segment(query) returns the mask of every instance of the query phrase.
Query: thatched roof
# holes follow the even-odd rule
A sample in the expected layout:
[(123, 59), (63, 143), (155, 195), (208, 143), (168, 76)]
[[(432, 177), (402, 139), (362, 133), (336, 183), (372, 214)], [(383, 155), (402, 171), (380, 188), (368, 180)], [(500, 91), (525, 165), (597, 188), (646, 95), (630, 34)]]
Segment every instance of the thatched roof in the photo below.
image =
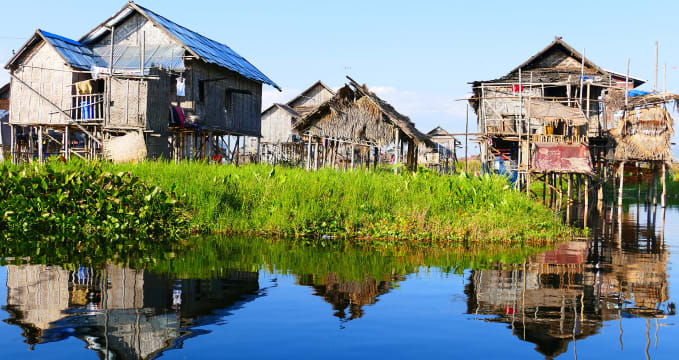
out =
[[(473, 86), (478, 86), (482, 83), (503, 82), (518, 80), (519, 69), (526, 72), (530, 71), (534, 72), (535, 78), (532, 80), (541, 82), (562, 80), (564, 73), (580, 74), (580, 66), (565, 67), (558, 64), (550, 64), (549, 61), (543, 62), (547, 57), (555, 53), (560, 52), (565, 54), (581, 64), (583, 60), (582, 54), (568, 44), (560, 37), (555, 37), (554, 41), (524, 62), (513, 69), (507, 74), (499, 78), (493, 80), (472, 82)], [(585, 67), (584, 71), (586, 75), (598, 75), (608, 79), (611, 74), (585, 57), (584, 62)], [(528, 80), (527, 76), (524, 80)]]
[(373, 93), (368, 90), (366, 86), (361, 86), (351, 78), (347, 76), (350, 81), (350, 83), (359, 93), (368, 98), (381, 110), (383, 114), (387, 116), (398, 128), (417, 143), (423, 143), (429, 146), (434, 146), (433, 142), (424, 134), (417, 129), (412, 121), (406, 116), (400, 113), (390, 104), (383, 100)]
[[(379, 126), (379, 122), (385, 122), (397, 128), (417, 144), (423, 143), (427, 146), (434, 146), (432, 140), (417, 129), (407, 116), (401, 114), (391, 105), (368, 90), (365, 85), (360, 85), (348, 76), (349, 83), (343, 87), (330, 99), (303, 116), (293, 125), (293, 129), (301, 133), (306, 131), (325, 117), (330, 116), (342, 119), (345, 124), (349, 123), (348, 118), (355, 119), (361, 117), (372, 117), (371, 124), (379, 128), (374, 130), (382, 134), (374, 134), (373, 137), (379, 136), (386, 141), (386, 128)], [(365, 135), (367, 128), (353, 129), (349, 126), (342, 128), (343, 124), (336, 124), (336, 131), (343, 134), (345, 140), (357, 140), (358, 136)]]
[(625, 91), (622, 89), (611, 89), (604, 100), (606, 105), (608, 108), (617, 110), (632, 109), (661, 104), (671, 102), (675, 102), (679, 100), (679, 95), (668, 92), (661, 92), (649, 93), (644, 95), (628, 96), (627, 101), (627, 105), (625, 105)]
[(581, 109), (567, 106), (554, 101), (528, 100), (524, 100), (524, 108), (530, 118), (534, 118), (549, 121), (555, 121), (560, 120), (569, 121), (574, 126), (588, 125), (587, 119)]
[(669, 112), (660, 105), (655, 105), (648, 107), (626, 111), (623, 119), (610, 133), (616, 142), (615, 152), (614, 156), (616, 160), (661, 161), (671, 161), (672, 155), (670, 146), (671, 138), (674, 133), (673, 128), (673, 120)]

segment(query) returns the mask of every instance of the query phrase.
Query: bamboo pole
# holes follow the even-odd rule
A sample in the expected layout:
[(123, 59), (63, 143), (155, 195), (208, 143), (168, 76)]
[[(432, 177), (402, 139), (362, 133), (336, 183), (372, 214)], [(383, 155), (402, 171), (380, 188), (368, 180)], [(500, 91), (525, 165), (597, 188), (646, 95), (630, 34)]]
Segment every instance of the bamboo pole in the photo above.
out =
[(572, 174), (568, 174), (567, 177), (567, 205), (570, 205), (571, 201), (572, 197), (573, 199), (572, 178)]
[(44, 163), (43, 162), (43, 126), (39, 126), (38, 129), (38, 146), (37, 144), (38, 150), (38, 159), (40, 164)]
[(70, 143), (69, 136), (69, 126), (65, 126), (63, 138), (64, 154), (64, 156), (67, 160), (70, 159), (69, 148), (69, 141)]
[(16, 129), (15, 125), (10, 125), (10, 153), (11, 161), (13, 164), (17, 164), (17, 154), (16, 133)]
[(656, 92), (658, 87), (658, 42), (656, 39), (655, 44), (655, 53), (654, 72), (654, 92)]
[(307, 159), (307, 164), (306, 169), (307, 171), (311, 170), (311, 160), (312, 148), (311, 150), (312, 142), (312, 137), (310, 133), (308, 136), (308, 149), (307, 154), (308, 152)]
[(561, 174), (559, 174), (559, 186), (558, 190), (559, 204), (559, 208), (560, 210), (563, 205), (563, 175)]
[(666, 205), (666, 165), (664, 162), (662, 163), (661, 172), (662, 194), (661, 197), (661, 207), (664, 209)]
[[(469, 103), (467, 103), (466, 106), (466, 114), (465, 135), (465, 174), (469, 173), (468, 172), (468, 135), (469, 129), (468, 131), (469, 123)], [(453, 141), (453, 149), (455, 149), (455, 141)]]
[(657, 193), (658, 173), (658, 166), (654, 164), (653, 173), (653, 182), (652, 184), (653, 188), (652, 199), (652, 203), (654, 207), (657, 205)]
[(585, 175), (584, 178), (584, 210), (586, 215), (588, 213), (589, 205), (589, 186), (590, 180), (588, 175)]

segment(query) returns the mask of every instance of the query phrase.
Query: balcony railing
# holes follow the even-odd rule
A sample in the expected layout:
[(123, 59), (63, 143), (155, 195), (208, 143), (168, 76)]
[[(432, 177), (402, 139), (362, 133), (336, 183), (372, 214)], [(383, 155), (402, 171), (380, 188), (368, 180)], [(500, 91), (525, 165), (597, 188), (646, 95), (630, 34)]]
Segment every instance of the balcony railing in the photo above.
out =
[(86, 95), (72, 95), (72, 107), (70, 110), (72, 119), (84, 122), (96, 122), (104, 120), (104, 94), (88, 94)]

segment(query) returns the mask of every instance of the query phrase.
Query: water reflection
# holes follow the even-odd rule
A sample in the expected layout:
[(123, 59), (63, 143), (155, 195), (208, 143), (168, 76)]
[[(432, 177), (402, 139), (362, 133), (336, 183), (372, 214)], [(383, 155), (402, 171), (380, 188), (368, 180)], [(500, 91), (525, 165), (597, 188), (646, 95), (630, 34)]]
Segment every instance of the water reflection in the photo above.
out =
[(478, 318), (508, 324), (513, 334), (522, 340), (536, 344), (536, 350), (547, 357), (552, 358), (566, 352), (571, 341), (577, 357), (577, 341), (597, 333), (606, 321), (618, 320), (620, 349), (624, 349), (622, 319), (628, 317), (640, 317), (648, 319), (646, 332), (647, 350), (650, 343), (649, 333), (652, 319), (662, 319), (675, 313), (675, 304), (669, 301), (668, 269), (669, 253), (663, 245), (663, 228), (656, 229), (652, 218), (642, 224), (638, 207), (636, 212), (625, 213), (621, 223), (606, 216), (593, 220), (592, 235), (586, 240), (566, 243), (554, 249), (532, 257), (523, 264), (514, 266), (499, 266), (495, 269), (471, 271), (465, 291), (467, 298), (467, 310), (470, 314), (494, 316)]
[(208, 280), (188, 279), (176, 280), (147, 271), (109, 265), (104, 269), (96, 271), (90, 268), (81, 268), (71, 272), (57, 266), (33, 265), (7, 265), (7, 304), (5, 308), (11, 315), (5, 322), (22, 327), (26, 343), (33, 347), (38, 344), (60, 341), (70, 337), (81, 339), (89, 349), (99, 352), (102, 358), (138, 359), (155, 357), (168, 349), (181, 348), (185, 339), (207, 333), (200, 326), (223, 322), (225, 317), (245, 303), (263, 295), (258, 282), (258, 273), (234, 271), (221, 278)]
[[(598, 218), (590, 218), (591, 236), (562, 244), (550, 250), (526, 248), (483, 248), (373, 247), (338, 244), (316, 247), (284, 241), (245, 238), (207, 239), (179, 257), (163, 259), (160, 255), (139, 270), (106, 262), (98, 267), (31, 265), (6, 265), (6, 323), (20, 327), (27, 349), (75, 338), (102, 358), (141, 359), (157, 358), (169, 350), (183, 349), (189, 339), (200, 337), (190, 345), (221, 341), (223, 329), (237, 328), (231, 347), (245, 346), (253, 328), (260, 332), (286, 325), (289, 333), (304, 339), (304, 346), (331, 338), (343, 344), (351, 343), (351, 335), (372, 340), (376, 330), (387, 333), (393, 344), (419, 338), (408, 329), (417, 328), (423, 337), (450, 336), (461, 328), (480, 329), (488, 323), (510, 329), (491, 340), (516, 350), (522, 341), (533, 343), (537, 352), (551, 359), (572, 349), (577, 357), (578, 342), (614, 325), (619, 348), (632, 347), (623, 341), (624, 331), (646, 341), (646, 350), (658, 344), (663, 319), (675, 314), (675, 305), (670, 299), (670, 253), (664, 242), (664, 214), (646, 213), (645, 208), (632, 206), (619, 223), (609, 210)], [(249, 328), (234, 315), (249, 312), (248, 321), (265, 319)], [(635, 318), (647, 321), (641, 333), (628, 319)], [(486, 340), (463, 338), (470, 350)], [(456, 292), (444, 293), (438, 290), (454, 282), (458, 284)], [(417, 298), (407, 298), (408, 291), (400, 291), (415, 284)], [(454, 314), (433, 310), (437, 306), (455, 310)], [(299, 318), (305, 316), (310, 318), (300, 325)], [(463, 295), (463, 302), (449, 302)], [(188, 353), (190, 357), (200, 357), (201, 353)], [(314, 307), (321, 300), (329, 305)]]
[(316, 277), (312, 275), (299, 276), (298, 283), (302, 285), (310, 286), (315, 290), (314, 295), (322, 297), (323, 300), (331, 304), (334, 311), (333, 315), (337, 317), (344, 322), (360, 318), (364, 315), (364, 306), (368, 305), (372, 305), (377, 302), (377, 298), (393, 289), (396, 282), (405, 280), (404, 276), (396, 275), (390, 276), (390, 280), (380, 281), (370, 278), (366, 278), (359, 281), (343, 281), (335, 274), (331, 274), (320, 277), (316, 282)]

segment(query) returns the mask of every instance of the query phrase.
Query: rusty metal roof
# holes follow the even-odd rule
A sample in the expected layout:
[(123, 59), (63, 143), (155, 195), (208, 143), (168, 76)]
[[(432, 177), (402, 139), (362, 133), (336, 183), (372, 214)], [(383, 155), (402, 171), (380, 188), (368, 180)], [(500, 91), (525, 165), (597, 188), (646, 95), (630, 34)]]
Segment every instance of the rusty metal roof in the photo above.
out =
[(533, 155), (532, 164), (532, 170), (536, 172), (555, 173), (574, 173), (589, 174), (593, 172), (591, 158), (589, 148), (581, 144), (536, 143), (536, 148)]

